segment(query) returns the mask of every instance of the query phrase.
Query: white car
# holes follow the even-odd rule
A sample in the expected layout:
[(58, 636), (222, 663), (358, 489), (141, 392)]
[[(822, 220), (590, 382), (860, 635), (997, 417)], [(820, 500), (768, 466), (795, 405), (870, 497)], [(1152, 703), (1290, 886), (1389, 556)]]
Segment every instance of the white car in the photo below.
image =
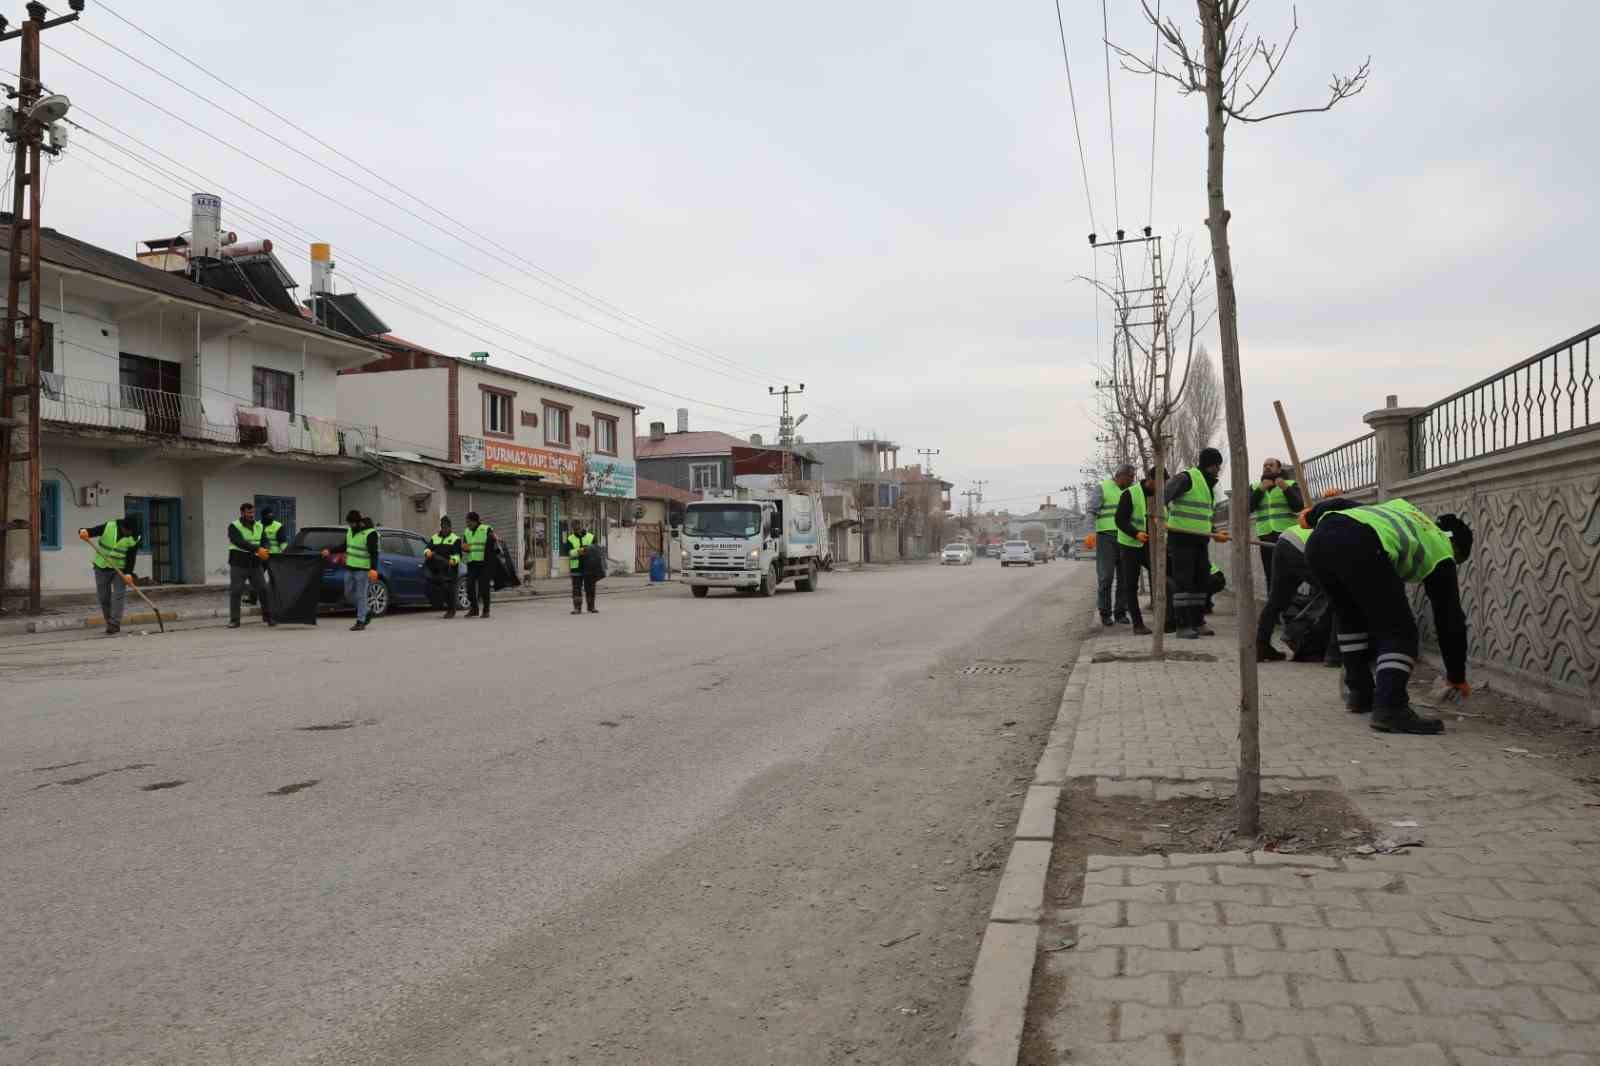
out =
[(953, 543), (947, 545), (942, 549), (941, 558), (941, 565), (972, 565), (975, 555), (971, 546), (964, 543)]
[(1000, 559), (1002, 567), (1013, 565), (1025, 565), (1031, 567), (1035, 565), (1035, 558), (1032, 548), (1026, 540), (1013, 540), (1004, 542), (1001, 550)]

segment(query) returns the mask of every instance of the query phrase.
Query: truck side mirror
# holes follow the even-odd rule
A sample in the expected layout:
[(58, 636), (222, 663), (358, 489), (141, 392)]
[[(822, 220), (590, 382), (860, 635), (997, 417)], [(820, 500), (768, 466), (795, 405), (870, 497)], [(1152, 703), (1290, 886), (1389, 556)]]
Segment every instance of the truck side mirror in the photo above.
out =
[(782, 534), (782, 523), (781, 518), (775, 514), (770, 519), (768, 535), (774, 539), (780, 538)]

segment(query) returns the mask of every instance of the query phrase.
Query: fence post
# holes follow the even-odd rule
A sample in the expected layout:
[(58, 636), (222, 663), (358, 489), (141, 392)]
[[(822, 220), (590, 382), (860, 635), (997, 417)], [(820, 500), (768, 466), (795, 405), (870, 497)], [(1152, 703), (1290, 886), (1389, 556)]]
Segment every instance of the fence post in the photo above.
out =
[(1389, 499), (1396, 485), (1411, 475), (1411, 452), (1410, 431), (1411, 419), (1427, 409), (1419, 407), (1399, 407), (1397, 396), (1386, 396), (1386, 407), (1366, 413), (1362, 419), (1374, 431), (1375, 471), (1378, 501)]

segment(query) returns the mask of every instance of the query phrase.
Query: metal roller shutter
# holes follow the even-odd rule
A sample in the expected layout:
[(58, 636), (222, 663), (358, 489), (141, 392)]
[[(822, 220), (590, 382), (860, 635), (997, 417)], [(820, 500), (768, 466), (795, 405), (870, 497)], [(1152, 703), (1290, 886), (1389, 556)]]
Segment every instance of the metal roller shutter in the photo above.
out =
[(491, 526), (504, 541), (511, 553), (514, 565), (520, 568), (522, 534), (517, 517), (517, 494), (511, 493), (495, 492), (455, 485), (450, 488), (447, 495), (448, 511), (457, 532), (465, 529), (465, 515), (470, 511), (477, 511), (482, 522)]

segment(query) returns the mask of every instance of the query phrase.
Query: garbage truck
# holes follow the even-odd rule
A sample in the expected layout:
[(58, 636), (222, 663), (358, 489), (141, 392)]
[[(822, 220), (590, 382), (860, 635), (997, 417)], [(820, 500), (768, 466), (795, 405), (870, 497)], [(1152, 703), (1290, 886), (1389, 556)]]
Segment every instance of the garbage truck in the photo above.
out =
[(686, 503), (680, 532), (683, 562), (679, 577), (697, 598), (706, 597), (712, 588), (729, 588), (770, 597), (785, 581), (792, 581), (799, 592), (817, 590), (822, 560), (823, 509), (820, 496), (794, 492), (740, 493)]

